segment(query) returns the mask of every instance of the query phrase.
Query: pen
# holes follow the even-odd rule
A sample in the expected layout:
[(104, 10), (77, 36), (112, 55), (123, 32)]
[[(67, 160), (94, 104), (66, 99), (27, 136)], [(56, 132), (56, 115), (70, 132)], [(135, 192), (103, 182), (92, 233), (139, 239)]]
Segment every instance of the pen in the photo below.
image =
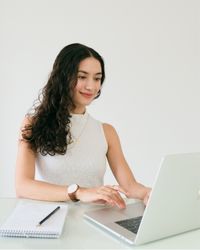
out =
[(39, 226), (42, 224), (50, 217), (57, 211), (60, 209), (60, 206), (57, 207), (49, 214), (36, 225)]

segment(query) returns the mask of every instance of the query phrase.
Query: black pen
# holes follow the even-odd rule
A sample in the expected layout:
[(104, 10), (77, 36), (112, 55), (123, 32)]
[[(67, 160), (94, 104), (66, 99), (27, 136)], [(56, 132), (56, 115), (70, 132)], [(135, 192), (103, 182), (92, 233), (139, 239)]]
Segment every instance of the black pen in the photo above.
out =
[(42, 224), (50, 217), (57, 211), (60, 209), (60, 206), (57, 207), (49, 214), (36, 225), (39, 226)]

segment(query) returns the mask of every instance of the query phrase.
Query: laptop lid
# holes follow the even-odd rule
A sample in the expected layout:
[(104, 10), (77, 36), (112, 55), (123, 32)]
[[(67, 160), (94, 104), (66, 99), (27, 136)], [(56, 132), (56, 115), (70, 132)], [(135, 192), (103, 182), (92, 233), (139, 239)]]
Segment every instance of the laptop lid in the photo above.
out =
[(168, 155), (162, 160), (160, 169), (153, 187), (149, 201), (144, 213), (135, 241), (135, 244), (139, 244), (159, 239), (195, 229), (200, 228), (200, 153), (189, 153), (187, 154), (182, 154)]
[[(132, 207), (127, 206), (127, 209), (121, 210), (114, 208), (106, 208), (95, 211), (90, 211), (85, 213), (85, 217), (90, 220), (113, 233), (117, 236), (132, 244), (141, 244), (152, 241), (198, 228), (200, 227), (200, 153), (191, 153), (187, 154), (183, 154), (169, 155), (163, 158), (163, 159), (154, 184), (152, 190), (146, 209), (140, 204)], [(144, 214), (137, 235), (116, 224), (117, 221), (137, 216)]]

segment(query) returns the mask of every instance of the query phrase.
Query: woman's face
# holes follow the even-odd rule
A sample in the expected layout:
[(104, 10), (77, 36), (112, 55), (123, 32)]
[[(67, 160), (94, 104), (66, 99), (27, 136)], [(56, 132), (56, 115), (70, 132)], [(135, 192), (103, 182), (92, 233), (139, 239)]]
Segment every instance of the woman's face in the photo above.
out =
[(73, 94), (73, 101), (76, 107), (73, 111), (75, 113), (84, 113), (85, 111), (85, 106), (89, 105), (97, 95), (101, 87), (101, 81), (102, 73), (101, 66), (100, 62), (96, 59), (92, 57), (89, 57), (81, 61), (79, 65), (77, 79), (77, 83), (74, 89)]

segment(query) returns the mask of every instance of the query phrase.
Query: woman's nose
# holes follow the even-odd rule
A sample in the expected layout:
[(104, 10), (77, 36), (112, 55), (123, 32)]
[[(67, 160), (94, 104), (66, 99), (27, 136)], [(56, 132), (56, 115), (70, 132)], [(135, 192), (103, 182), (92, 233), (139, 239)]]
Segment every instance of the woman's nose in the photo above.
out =
[(89, 79), (86, 83), (85, 88), (88, 90), (92, 90), (94, 87), (94, 83), (92, 79), (90, 81)]

